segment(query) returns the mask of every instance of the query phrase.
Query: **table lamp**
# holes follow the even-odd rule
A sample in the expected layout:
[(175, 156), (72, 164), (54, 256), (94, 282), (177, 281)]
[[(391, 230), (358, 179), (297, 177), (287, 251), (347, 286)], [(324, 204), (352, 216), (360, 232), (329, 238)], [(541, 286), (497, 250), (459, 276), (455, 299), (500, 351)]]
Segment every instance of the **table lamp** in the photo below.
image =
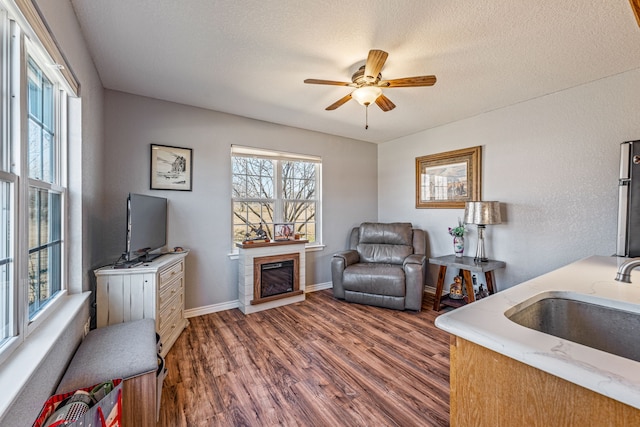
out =
[(464, 222), (468, 224), (477, 224), (478, 238), (476, 255), (473, 261), (480, 262), (486, 262), (488, 259), (485, 254), (484, 243), (484, 233), (486, 225), (493, 224), (501, 224), (500, 203), (497, 201), (473, 201), (465, 203), (465, 209)]

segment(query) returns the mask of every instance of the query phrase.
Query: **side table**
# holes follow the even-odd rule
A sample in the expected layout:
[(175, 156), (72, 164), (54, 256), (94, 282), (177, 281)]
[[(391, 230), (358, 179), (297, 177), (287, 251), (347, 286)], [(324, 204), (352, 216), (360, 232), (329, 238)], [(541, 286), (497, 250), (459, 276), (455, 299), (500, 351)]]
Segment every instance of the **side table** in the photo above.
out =
[(504, 268), (506, 264), (502, 261), (493, 260), (489, 260), (485, 262), (476, 262), (473, 257), (457, 257), (453, 255), (440, 256), (442, 257), (429, 258), (429, 264), (440, 265), (438, 275), (434, 305), (433, 310), (439, 311), (442, 305), (458, 306), (463, 305), (459, 302), (454, 303), (447, 298), (443, 302), (442, 297), (446, 272), (448, 267), (458, 268), (463, 278), (463, 284), (466, 289), (469, 303), (475, 301), (471, 272), (480, 273), (484, 273), (488, 290), (490, 294), (495, 293), (495, 289), (493, 271), (499, 268)]

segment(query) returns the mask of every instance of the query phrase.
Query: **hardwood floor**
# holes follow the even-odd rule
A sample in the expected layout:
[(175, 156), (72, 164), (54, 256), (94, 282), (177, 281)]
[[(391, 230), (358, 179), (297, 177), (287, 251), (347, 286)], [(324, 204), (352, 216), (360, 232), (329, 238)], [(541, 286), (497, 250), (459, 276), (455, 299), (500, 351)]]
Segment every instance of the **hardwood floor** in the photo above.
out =
[(159, 426), (449, 426), (449, 335), (432, 325), (437, 313), (432, 310), (433, 298), (426, 294), (421, 313), (403, 312), (344, 302), (334, 299), (330, 289), (308, 294), (306, 301), (245, 316), (236, 309), (193, 318), (166, 357), (168, 375), (164, 382)]

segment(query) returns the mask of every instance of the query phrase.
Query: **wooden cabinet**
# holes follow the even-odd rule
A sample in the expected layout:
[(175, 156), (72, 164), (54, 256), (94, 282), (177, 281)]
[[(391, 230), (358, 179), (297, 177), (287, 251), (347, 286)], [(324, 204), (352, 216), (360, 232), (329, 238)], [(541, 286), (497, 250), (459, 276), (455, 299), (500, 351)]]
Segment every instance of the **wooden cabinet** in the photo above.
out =
[(518, 361), (453, 335), (451, 341), (450, 409), (452, 426), (640, 426), (640, 410), (542, 371)]
[(97, 306), (97, 328), (113, 324), (145, 318), (154, 318), (156, 325), (156, 330), (160, 335), (162, 343), (161, 355), (164, 357), (188, 323), (184, 316), (185, 260), (187, 253), (164, 255), (151, 262), (136, 267), (124, 269), (115, 269), (111, 267), (107, 267), (96, 270), (97, 284), (96, 302)]

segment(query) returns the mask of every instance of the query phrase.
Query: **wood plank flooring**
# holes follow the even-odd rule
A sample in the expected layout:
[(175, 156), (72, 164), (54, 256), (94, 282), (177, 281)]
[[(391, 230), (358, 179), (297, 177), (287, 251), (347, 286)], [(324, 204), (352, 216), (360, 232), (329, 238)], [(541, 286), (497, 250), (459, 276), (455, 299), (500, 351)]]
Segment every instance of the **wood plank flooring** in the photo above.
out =
[(421, 312), (404, 312), (348, 303), (334, 299), (330, 289), (308, 294), (306, 301), (245, 316), (236, 309), (193, 318), (166, 357), (168, 375), (164, 383), (159, 426), (449, 426), (449, 335), (432, 325), (437, 313), (432, 310), (433, 298), (426, 294)]

